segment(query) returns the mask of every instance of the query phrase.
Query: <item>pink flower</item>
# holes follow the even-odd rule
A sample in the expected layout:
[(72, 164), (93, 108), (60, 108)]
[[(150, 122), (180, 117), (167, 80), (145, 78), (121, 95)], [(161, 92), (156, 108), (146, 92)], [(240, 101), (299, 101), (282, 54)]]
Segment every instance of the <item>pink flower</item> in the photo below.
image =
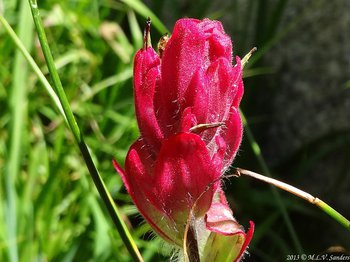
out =
[[(126, 188), (140, 212), (155, 230), (160, 235), (168, 241), (181, 245), (183, 239), (184, 227), (195, 201), (199, 199), (196, 204), (195, 217), (203, 217), (210, 207), (215, 192), (220, 182), (215, 182), (221, 175), (222, 164), (218, 161), (212, 161), (205, 144), (198, 135), (189, 133), (181, 133), (165, 139), (157, 156), (154, 156), (143, 138), (138, 139), (131, 147), (126, 158), (125, 171), (114, 161), (114, 165), (117, 171), (121, 176)], [(220, 158), (217, 154), (215, 157)], [(212, 186), (208, 187), (213, 182)]]
[(173, 33), (165, 47), (161, 58), (147, 43), (149, 37), (146, 32), (144, 48), (136, 53), (134, 68), (134, 89), (136, 113), (141, 136), (130, 148), (127, 156), (124, 170), (114, 161), (114, 167), (121, 176), (126, 188), (140, 212), (158, 234), (169, 242), (182, 248), (186, 225), (190, 223), (203, 256), (201, 261), (221, 261), (210, 258), (219, 257), (226, 257), (236, 261), (241, 257), (252, 236), (254, 226), (251, 222), (251, 227), (247, 235), (234, 218), (221, 189), (220, 178), (235, 156), (242, 139), (242, 122), (238, 112), (238, 108), (243, 92), (242, 71), (240, 59), (236, 57), (236, 65), (232, 67), (232, 44), (230, 39), (225, 33), (220, 22), (205, 19), (201, 21), (194, 19), (180, 19), (176, 24)]
[(136, 114), (141, 134), (150, 146), (152, 151), (156, 153), (160, 150), (162, 141), (169, 136), (181, 132), (188, 132), (195, 126), (202, 124), (208, 125), (222, 123), (215, 128), (199, 130), (199, 134), (212, 155), (219, 149), (215, 137), (222, 137), (226, 148), (224, 159), (224, 167), (230, 166), (240, 144), (242, 136), (242, 122), (239, 115), (238, 108), (243, 92), (242, 71), (240, 59), (236, 57), (236, 65), (232, 67), (232, 46), (231, 39), (225, 33), (220, 22), (207, 19), (202, 21), (194, 19), (179, 19), (176, 24), (173, 33), (165, 47), (162, 58), (150, 47), (142, 49), (136, 53), (134, 68), (134, 87)]

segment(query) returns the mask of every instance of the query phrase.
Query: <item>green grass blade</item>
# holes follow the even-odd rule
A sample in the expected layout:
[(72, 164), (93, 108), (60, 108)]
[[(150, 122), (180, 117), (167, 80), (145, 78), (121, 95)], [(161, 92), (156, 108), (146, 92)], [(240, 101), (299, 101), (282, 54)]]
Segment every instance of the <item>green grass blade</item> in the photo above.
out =
[(27, 49), (23, 44), (14, 31), (3, 16), (0, 13), (0, 22), (4, 27), (16, 46), (21, 52), (24, 57), (31, 67), (36, 75), (37, 75), (40, 81), (43, 85), (49, 94), (53, 101), (55, 105), (58, 109), (64, 118), (65, 118), (65, 114), (58, 98), (56, 94), (50, 84), (45, 77), (36, 63), (27, 50)]
[(133, 72), (132, 68), (130, 67), (126, 67), (121, 73), (111, 76), (92, 86), (89, 92), (84, 93), (81, 98), (80, 100), (81, 102), (85, 102), (90, 99), (92, 99), (95, 95), (109, 87), (125, 81), (131, 78), (132, 78)]
[[(15, 184), (17, 178), (21, 167), (21, 150), (23, 142), (23, 131), (25, 130), (25, 126), (27, 110), (27, 85), (26, 85), (28, 70), (27, 66), (23, 65), (25, 61), (21, 55), (19, 50), (17, 50), (15, 56), (13, 72), (13, 81), (11, 91), (10, 103), (11, 113), (11, 135), (8, 164), (7, 162), (5, 181), (7, 200), (6, 198), (7, 206), (6, 219), (9, 260), (13, 262), (18, 261), (18, 257), (17, 230), (18, 219), (21, 219), (16, 215), (20, 212), (21, 208), (17, 207), (19, 203), (17, 203), (17, 194)], [(18, 29), (19, 38), (23, 41), (24, 46), (29, 49), (32, 42), (32, 24), (29, 13), (28, 7), (25, 2), (21, 2), (20, 9), (20, 19)]]
[(134, 12), (130, 10), (127, 14), (128, 15), (128, 19), (130, 26), (131, 36), (132, 34), (133, 43), (135, 50), (139, 49), (143, 44), (143, 35), (142, 31), (139, 26)]
[(28, 0), (31, 8), (33, 19), (35, 24), (39, 39), (46, 61), (55, 89), (61, 103), (66, 116), (69, 127), (73, 134), (76, 142), (77, 143), (94, 183), (112, 218), (123, 241), (132, 257), (137, 261), (142, 261), (142, 258), (131, 235), (123, 221), (120, 214), (101, 177), (93, 161), (87, 146), (84, 141), (83, 136), (77, 123), (74, 116), (62, 85), (57, 71), (55, 67), (54, 61), (49, 47), (36, 0)]

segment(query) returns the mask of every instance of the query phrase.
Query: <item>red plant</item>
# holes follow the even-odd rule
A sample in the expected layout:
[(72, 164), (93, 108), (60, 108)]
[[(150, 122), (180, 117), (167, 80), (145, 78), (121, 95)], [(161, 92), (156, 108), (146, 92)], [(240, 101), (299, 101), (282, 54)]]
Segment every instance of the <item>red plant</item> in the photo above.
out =
[[(146, 30), (144, 47), (136, 53), (134, 65), (134, 90), (136, 114), (141, 136), (131, 147), (126, 158), (125, 171), (114, 161), (114, 166), (122, 178), (126, 188), (140, 212), (158, 234), (168, 241), (182, 248), (186, 225), (190, 222), (203, 257), (202, 261), (221, 261), (204, 259), (223, 256), (238, 260), (249, 242), (253, 232), (253, 223), (247, 236), (233, 217), (220, 187), (220, 177), (231, 163), (236, 154), (242, 138), (242, 122), (238, 111), (238, 107), (243, 94), (242, 69), (240, 59), (236, 57), (236, 64), (232, 67), (232, 42), (225, 33), (220, 22), (207, 19), (202, 21), (194, 19), (179, 19), (176, 24), (172, 35), (166, 44), (161, 58), (149, 44), (149, 26)], [(228, 240), (233, 246), (227, 249)], [(214, 254), (219, 251), (220, 256)]]
[(212, 155), (218, 150), (216, 139), (219, 136), (223, 138), (226, 145), (226, 151), (224, 159), (225, 168), (231, 163), (241, 142), (242, 132), (242, 123), (239, 115), (238, 108), (243, 92), (242, 72), (240, 59), (236, 57), (236, 65), (232, 67), (232, 44), (230, 38), (225, 33), (220, 22), (206, 19), (202, 21), (194, 19), (180, 19), (176, 23), (173, 34), (166, 45), (161, 59), (152, 47), (146, 47), (138, 51), (135, 58), (134, 73), (134, 87), (136, 114), (141, 134), (155, 153), (159, 151), (163, 139), (180, 132), (189, 132), (191, 127), (201, 124), (210, 124), (221, 123), (222, 125), (215, 129), (208, 129), (200, 132), (200, 136), (206, 144)]

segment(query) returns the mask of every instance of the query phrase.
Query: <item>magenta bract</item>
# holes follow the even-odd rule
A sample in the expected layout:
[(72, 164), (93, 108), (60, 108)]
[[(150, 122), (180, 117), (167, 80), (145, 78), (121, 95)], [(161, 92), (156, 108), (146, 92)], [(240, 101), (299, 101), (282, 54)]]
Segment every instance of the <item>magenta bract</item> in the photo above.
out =
[[(240, 258), (251, 238), (253, 231), (253, 223), (247, 235), (233, 217), (220, 185), (220, 177), (231, 163), (236, 154), (242, 138), (242, 123), (238, 110), (243, 93), (242, 71), (240, 59), (236, 57), (234, 67), (232, 63), (232, 42), (225, 33), (220, 22), (208, 20), (180, 19), (176, 24), (173, 33), (165, 47), (161, 57), (150, 47), (146, 45), (136, 53), (134, 64), (134, 90), (136, 114), (141, 136), (130, 148), (127, 156), (124, 170), (114, 161), (115, 168), (121, 176), (126, 188), (140, 212), (156, 232), (166, 240), (182, 248), (185, 226), (191, 220), (199, 245), (205, 249), (200, 252), (208, 258), (225, 256), (236, 260)], [(207, 245), (211, 245), (216, 251), (211, 252)]]
[(116, 170), (121, 176), (126, 187), (134, 202), (140, 211), (152, 226), (158, 226), (163, 223), (162, 229), (155, 228), (165, 238), (179, 244), (183, 236), (183, 228), (189, 215), (189, 213), (195, 201), (201, 196), (196, 205), (195, 216), (199, 217), (204, 215), (210, 207), (214, 193), (218, 186), (219, 182), (214, 183), (211, 187), (207, 188), (210, 183), (215, 182), (220, 175), (221, 163), (211, 161), (211, 158), (205, 144), (198, 135), (189, 133), (180, 133), (169, 138), (164, 141), (158, 155), (154, 158), (145, 142), (142, 138), (136, 141), (131, 147), (127, 156), (125, 166), (125, 172), (115, 163)]
[(157, 153), (160, 149), (163, 139), (180, 132), (188, 132), (191, 127), (200, 124), (224, 123), (221, 127), (204, 130), (199, 134), (212, 155), (218, 150), (216, 141), (216, 137), (222, 137), (226, 145), (225, 155), (223, 160), (225, 168), (231, 163), (241, 142), (242, 132), (242, 123), (238, 110), (238, 106), (243, 94), (242, 72), (240, 59), (236, 57), (236, 65), (232, 67), (232, 44), (230, 39), (223, 30), (221, 23), (205, 19), (201, 21), (194, 19), (181, 19), (176, 23), (173, 34), (166, 45), (161, 59), (152, 48), (142, 49), (136, 54), (134, 69), (134, 87), (136, 114), (140, 130), (142, 136), (152, 148), (153, 152)]

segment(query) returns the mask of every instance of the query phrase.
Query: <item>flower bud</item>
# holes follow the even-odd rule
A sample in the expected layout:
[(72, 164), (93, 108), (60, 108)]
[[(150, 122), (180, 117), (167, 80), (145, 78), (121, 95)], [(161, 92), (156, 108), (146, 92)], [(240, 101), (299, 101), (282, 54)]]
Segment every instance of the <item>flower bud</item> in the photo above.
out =
[(185, 236), (190, 232), (190, 242), (196, 241), (200, 249), (194, 257), (202, 256), (201, 261), (227, 261), (240, 259), (252, 236), (254, 226), (253, 222), (247, 234), (234, 218), (221, 189), (220, 178), (235, 156), (242, 139), (242, 123), (238, 109), (243, 93), (242, 71), (240, 59), (236, 57), (236, 64), (232, 67), (232, 41), (225, 33), (219, 21), (187, 19), (177, 21), (172, 36), (161, 44), (161, 58), (150, 45), (149, 21), (145, 33), (144, 47), (136, 53), (134, 64), (134, 90), (136, 114), (141, 136), (131, 147), (127, 155), (124, 170), (114, 161), (115, 169), (121, 176), (127, 190), (140, 212), (156, 232), (167, 241), (181, 247), (186, 241)]
[(176, 24), (173, 33), (167, 42), (162, 53), (162, 58), (150, 47), (142, 49), (136, 54), (134, 68), (134, 87), (136, 114), (141, 134), (150, 146), (153, 152), (157, 153), (160, 149), (163, 139), (180, 132), (189, 132), (192, 127), (201, 124), (211, 125), (219, 122), (223, 124), (215, 128), (209, 128), (199, 133), (212, 155), (217, 151), (216, 137), (222, 137), (226, 145), (226, 149), (224, 157), (224, 168), (228, 167), (232, 161), (240, 144), (242, 136), (242, 122), (239, 115), (238, 108), (243, 92), (242, 71), (240, 59), (236, 57), (236, 65), (232, 67), (232, 44), (230, 38), (225, 33), (220, 22), (207, 19), (202, 21), (194, 19), (179, 19)]

